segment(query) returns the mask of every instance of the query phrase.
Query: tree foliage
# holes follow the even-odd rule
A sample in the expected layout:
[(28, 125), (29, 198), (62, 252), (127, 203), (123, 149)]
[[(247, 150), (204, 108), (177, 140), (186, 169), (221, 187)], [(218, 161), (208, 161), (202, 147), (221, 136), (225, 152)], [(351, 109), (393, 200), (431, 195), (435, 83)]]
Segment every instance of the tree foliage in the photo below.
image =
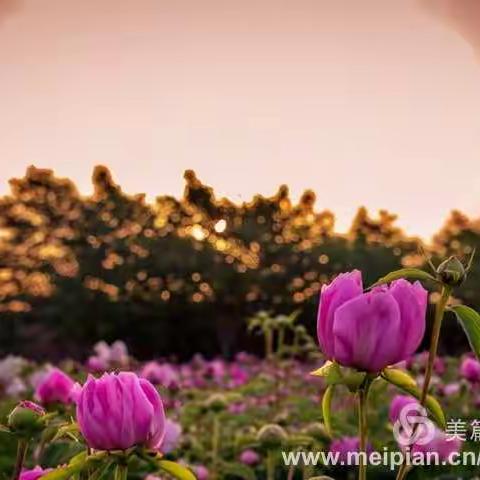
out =
[[(317, 300), (321, 286), (341, 271), (359, 268), (369, 272), (368, 283), (390, 271), (405, 266), (423, 266), (424, 258), (418, 251), (419, 239), (407, 237), (396, 225), (396, 216), (381, 210), (378, 218), (372, 218), (364, 207), (360, 208), (347, 235), (334, 233), (334, 216), (330, 211), (315, 211), (316, 194), (307, 190), (295, 204), (284, 185), (270, 198), (258, 194), (251, 201), (238, 205), (226, 199), (217, 199), (212, 188), (203, 184), (191, 170), (185, 173), (185, 191), (183, 197), (160, 196), (150, 205), (142, 195), (128, 195), (116, 184), (107, 168), (98, 166), (92, 176), (94, 194), (81, 197), (71, 180), (57, 178), (52, 171), (30, 167), (24, 178), (11, 180), (11, 193), (0, 200), (0, 350), (49, 357), (66, 352), (79, 358), (94, 341), (121, 338), (127, 341), (137, 355), (176, 355), (187, 357), (198, 351), (210, 355), (218, 353), (229, 354), (241, 348), (257, 347), (245, 334), (245, 319), (261, 309), (284, 314), (300, 309), (302, 321), (314, 332)], [(467, 254), (480, 244), (480, 224), (455, 211), (434, 240), (434, 255)], [(475, 306), (475, 291), (480, 282), (480, 271), (474, 269), (471, 279), (461, 291), (462, 298)]]

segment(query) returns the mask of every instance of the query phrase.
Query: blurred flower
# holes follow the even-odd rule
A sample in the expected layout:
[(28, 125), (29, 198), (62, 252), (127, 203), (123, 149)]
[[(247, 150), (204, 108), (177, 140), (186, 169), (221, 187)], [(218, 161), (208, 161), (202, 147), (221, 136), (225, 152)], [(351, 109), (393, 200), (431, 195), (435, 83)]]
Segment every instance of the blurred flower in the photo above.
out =
[(71, 391), (74, 385), (74, 381), (66, 374), (57, 368), (52, 368), (43, 379), (36, 388), (35, 397), (44, 404), (52, 403), (59, 402), (57, 403), (67, 404), (72, 401), (71, 395)]
[(451, 454), (459, 452), (461, 450), (463, 442), (458, 438), (449, 436), (437, 428), (435, 428), (434, 438), (430, 442), (425, 445), (415, 444), (412, 447), (412, 453), (421, 452), (425, 454), (429, 452), (434, 452), (438, 454), (440, 461), (448, 461)]
[(119, 367), (123, 368), (128, 366), (129, 362), (129, 357), (127, 348), (124, 342), (117, 340), (110, 347), (105, 341), (98, 342), (94, 347), (95, 355), (90, 357), (87, 362), (87, 365), (91, 372), (101, 372), (113, 367)]
[(442, 394), (448, 397), (457, 395), (460, 391), (461, 387), (461, 385), (457, 382), (453, 383), (450, 383), (443, 386), (442, 390)]
[[(417, 349), (423, 337), (425, 329), (425, 317), (427, 302), (427, 292), (419, 282), (412, 284), (403, 279), (393, 282), (389, 287), (385, 286), (377, 287), (367, 293), (363, 293), (361, 272), (353, 271), (338, 276), (331, 284), (322, 287), (317, 323), (317, 333), (320, 346), (327, 357), (345, 366), (372, 372), (377, 372), (388, 366), (405, 360)], [(397, 338), (402, 338), (401, 343)]]
[(460, 372), (461, 376), (468, 380), (469, 382), (474, 383), (480, 383), (480, 362), (472, 358), (466, 358), (462, 363), (460, 367)]
[(36, 480), (40, 479), (43, 475), (49, 472), (53, 471), (53, 469), (43, 469), (39, 466), (38, 466), (33, 469), (29, 470), (23, 469), (20, 475), (19, 480)]
[[(407, 367), (415, 370), (422, 371), (426, 369), (428, 361), (429, 355), (429, 351), (425, 351), (415, 355), (411, 356), (407, 361)], [(445, 363), (442, 358), (437, 356), (434, 361), (433, 370), (436, 374), (441, 375), (445, 374), (446, 368)]]
[[(338, 455), (338, 461), (348, 464), (349, 458), (349, 453), (359, 452), (360, 449), (359, 444), (360, 446), (359, 437), (343, 437), (339, 439), (332, 442), (330, 446), (330, 451), (334, 455)], [(368, 444), (366, 449), (368, 454), (372, 452), (372, 448), (370, 444)]]
[(160, 447), (160, 451), (165, 454), (169, 453), (175, 449), (178, 445), (182, 432), (182, 428), (180, 424), (173, 421), (169, 419), (166, 419), (165, 424), (165, 432), (163, 440)]
[(27, 363), (22, 357), (8, 356), (0, 361), (0, 392), (4, 392), (8, 396), (16, 397), (26, 390), (25, 384), (19, 376)]
[(96, 356), (92, 356), (88, 358), (87, 363), (87, 367), (89, 371), (97, 373), (98, 372), (102, 372), (108, 369), (108, 363), (103, 359), (99, 357)]
[(237, 387), (243, 385), (248, 382), (249, 376), (245, 369), (236, 364), (234, 364), (230, 367), (229, 372), (231, 379), (231, 384), (233, 387)]
[(214, 380), (219, 381), (224, 380), (222, 379), (226, 376), (227, 370), (225, 364), (222, 360), (213, 360), (208, 364), (207, 369), (207, 375), (212, 377)]
[(167, 364), (160, 364), (154, 361), (151, 361), (144, 365), (140, 375), (150, 381), (151, 383), (160, 385), (166, 388), (177, 388), (179, 384), (179, 377), (177, 372), (171, 365)]
[(82, 386), (77, 382), (75, 382), (70, 392), (70, 398), (73, 403), (77, 404), (82, 390)]
[(208, 480), (209, 475), (209, 471), (208, 470), (205, 466), (201, 465), (197, 465), (192, 468), (197, 478), (197, 480)]
[(124, 450), (136, 445), (145, 445), (152, 449), (158, 449), (162, 442), (165, 431), (165, 416), (162, 401), (158, 393), (151, 383), (144, 379), (140, 379), (132, 372), (122, 372), (118, 374), (105, 374), (99, 379), (89, 377), (80, 394), (77, 406), (77, 418), (81, 432), (90, 447), (99, 450)]
[(260, 461), (260, 457), (258, 453), (251, 449), (247, 449), (242, 452), (240, 456), (240, 462), (245, 464), (246, 465), (252, 466), (258, 464)]
[(246, 411), (247, 407), (247, 406), (245, 403), (241, 402), (236, 402), (238, 403), (233, 403), (228, 406), (228, 411), (233, 414), (240, 414)]
[(411, 396), (403, 395), (396, 395), (393, 399), (390, 405), (389, 412), (389, 419), (392, 424), (398, 420), (400, 413), (406, 406), (411, 405), (415, 407), (419, 404), (418, 400)]

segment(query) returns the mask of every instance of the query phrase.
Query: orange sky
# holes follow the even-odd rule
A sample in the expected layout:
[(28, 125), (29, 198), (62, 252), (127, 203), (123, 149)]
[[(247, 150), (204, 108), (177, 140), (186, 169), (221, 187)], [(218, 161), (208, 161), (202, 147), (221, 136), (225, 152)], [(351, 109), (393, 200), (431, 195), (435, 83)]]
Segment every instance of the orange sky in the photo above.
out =
[[(271, 195), (280, 183), (288, 183), (294, 196), (311, 187), (318, 193), (317, 208), (330, 208), (337, 214), (339, 230), (345, 229), (360, 203), (374, 210), (387, 207), (400, 215), (400, 224), (412, 233), (428, 236), (439, 227), (450, 208), (458, 208), (480, 216), (480, 65), (472, 47), (480, 38), (480, 1), (474, 0), (57, 0), (0, 0), (0, 192), (7, 192), (7, 179), (23, 175), (27, 164), (52, 168), (60, 175), (73, 178), (83, 192), (90, 192), (90, 174), (95, 163), (110, 165), (118, 182), (129, 192), (180, 194), (183, 188), (182, 171), (191, 167), (220, 194), (247, 201), (256, 191)], [(424, 3), (434, 14), (428, 14), (420, 3)]]

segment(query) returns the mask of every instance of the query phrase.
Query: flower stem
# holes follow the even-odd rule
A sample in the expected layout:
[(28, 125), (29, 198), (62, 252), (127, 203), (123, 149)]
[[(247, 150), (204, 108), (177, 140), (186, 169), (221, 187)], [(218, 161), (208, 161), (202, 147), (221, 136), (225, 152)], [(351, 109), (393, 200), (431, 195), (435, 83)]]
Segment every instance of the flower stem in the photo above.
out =
[(128, 474), (128, 466), (124, 464), (117, 464), (116, 468), (115, 469), (114, 480), (127, 480)]
[(359, 435), (359, 446), (360, 454), (359, 471), (358, 480), (366, 480), (367, 476), (367, 465), (366, 461), (368, 425), (367, 420), (367, 402), (369, 385), (367, 384), (361, 387), (358, 393), (358, 413)]
[[(435, 311), (434, 322), (431, 337), (429, 354), (420, 399), (420, 405), (425, 406), (429, 390), (435, 361), (437, 353), (442, 323), (446, 306), (447, 306), (452, 289), (450, 286), (444, 285), (442, 288), (441, 295), (436, 305)], [(409, 467), (405, 462), (400, 468), (397, 475), (396, 480), (403, 480), (411, 469)], [(419, 425), (418, 423), (414, 426), (412, 435), (414, 435)]]
[(448, 302), (451, 292), (451, 287), (445, 286), (442, 289), (441, 296), (436, 305), (434, 321), (432, 332), (429, 355), (422, 390), (420, 401), (421, 405), (424, 406), (429, 389), (438, 347), (442, 322), (446, 306)]
[(214, 479), (217, 478), (218, 474), (219, 447), (220, 443), (220, 419), (218, 415), (215, 415), (213, 421), (212, 444), (212, 463), (213, 469), (212, 476)]
[(28, 446), (28, 441), (24, 439), (19, 439), (17, 446), (17, 452), (15, 464), (13, 473), (12, 480), (18, 480), (20, 477), (24, 462)]
[(275, 457), (274, 452), (273, 450), (269, 450), (267, 454), (266, 464), (267, 474), (267, 480), (274, 480), (275, 476)]
[(266, 329), (265, 336), (265, 340), (266, 344), (265, 348), (266, 352), (266, 358), (271, 361), (273, 354), (273, 340), (274, 340), (273, 336), (273, 332), (271, 328), (270, 327)]

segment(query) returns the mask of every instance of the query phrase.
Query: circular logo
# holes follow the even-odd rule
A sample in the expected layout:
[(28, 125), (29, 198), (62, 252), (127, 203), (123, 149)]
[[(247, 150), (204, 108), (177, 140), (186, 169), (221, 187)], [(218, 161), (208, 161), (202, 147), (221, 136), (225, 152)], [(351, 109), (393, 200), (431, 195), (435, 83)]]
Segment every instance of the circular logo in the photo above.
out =
[(398, 444), (404, 447), (410, 446), (414, 444), (421, 445), (427, 444), (433, 440), (435, 433), (435, 427), (432, 421), (428, 418), (427, 410), (418, 403), (412, 403), (403, 407), (400, 412), (398, 418), (393, 427), (393, 433)]

